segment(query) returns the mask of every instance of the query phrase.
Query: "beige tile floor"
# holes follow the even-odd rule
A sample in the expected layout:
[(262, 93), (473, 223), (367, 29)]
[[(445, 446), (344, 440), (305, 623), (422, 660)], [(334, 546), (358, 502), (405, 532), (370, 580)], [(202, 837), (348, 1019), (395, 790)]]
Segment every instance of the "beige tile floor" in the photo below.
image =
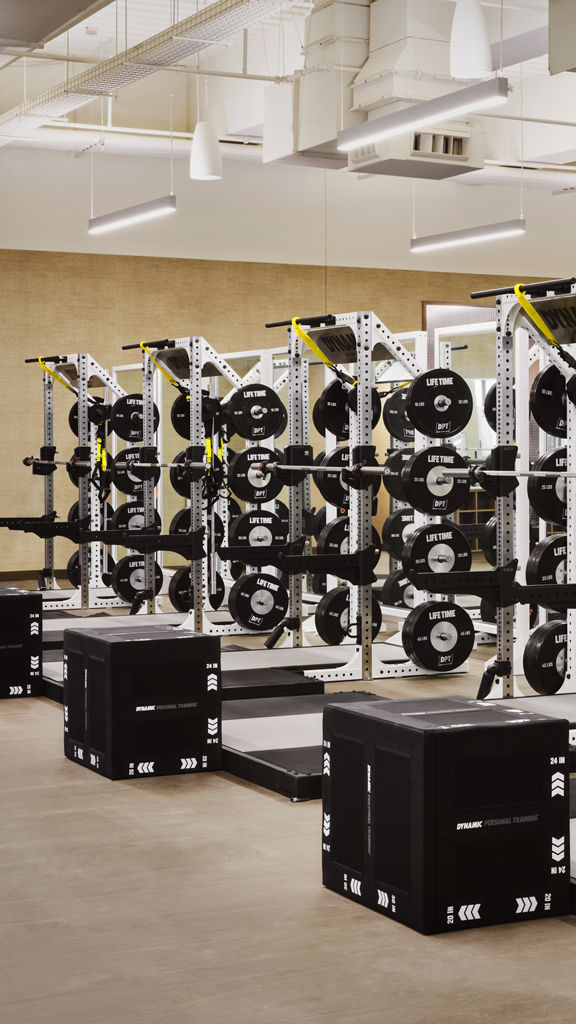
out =
[[(448, 1024), (455, 1022), (574, 1022), (576, 1018), (576, 917), (485, 928), (426, 938), (322, 888), (320, 866), (320, 802), (295, 804), (224, 774), (110, 782), (64, 759), (62, 752), (62, 708), (43, 699), (0, 701), (0, 1021), (4, 1024), (311, 1024)], [(483, 649), (468, 677), (379, 683), (369, 688), (392, 697), (476, 693), (479, 665), (490, 652)]]

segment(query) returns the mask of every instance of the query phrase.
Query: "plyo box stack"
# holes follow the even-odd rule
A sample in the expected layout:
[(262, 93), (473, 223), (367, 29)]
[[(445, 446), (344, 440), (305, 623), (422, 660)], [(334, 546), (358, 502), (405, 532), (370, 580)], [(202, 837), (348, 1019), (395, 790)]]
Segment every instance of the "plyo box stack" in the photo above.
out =
[(64, 749), (67, 757), (111, 779), (121, 779), (217, 770), (221, 767), (221, 700), (220, 639), (164, 626), (141, 628), (136, 626), (115, 629), (106, 634), (100, 631), (66, 629), (64, 639)]
[(329, 888), (425, 934), (570, 913), (568, 722), (534, 713), (499, 707), (499, 703), (456, 698), (327, 705), (324, 717), (323, 882)]
[(42, 597), (40, 593), (11, 587), (0, 587), (0, 698), (12, 698), (38, 695), (40, 689), (42, 668)]

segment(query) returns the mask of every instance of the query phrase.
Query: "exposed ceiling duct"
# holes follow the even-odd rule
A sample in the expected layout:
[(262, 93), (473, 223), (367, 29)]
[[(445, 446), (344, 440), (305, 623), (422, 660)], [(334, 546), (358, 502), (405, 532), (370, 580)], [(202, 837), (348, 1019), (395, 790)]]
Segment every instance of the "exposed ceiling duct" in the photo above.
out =
[(226, 39), (292, 5), (297, 0), (220, 0), (139, 44), (102, 62), (16, 107), (0, 116), (0, 147), (26, 135), (31, 131), (71, 112), (93, 101), (95, 97), (116, 95), (120, 90), (196, 53)]

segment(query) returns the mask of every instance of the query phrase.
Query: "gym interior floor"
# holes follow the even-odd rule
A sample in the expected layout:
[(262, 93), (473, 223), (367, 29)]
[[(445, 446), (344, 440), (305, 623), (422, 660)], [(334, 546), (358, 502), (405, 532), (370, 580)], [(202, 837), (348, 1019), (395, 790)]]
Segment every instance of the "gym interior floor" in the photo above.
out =
[[(62, 752), (62, 709), (46, 699), (28, 699), (0, 702), (2, 777), (0, 851), (1, 978), (0, 1015), (3, 1024), (154, 1024), (167, 1019), (194, 1024), (447, 1024), (451, 1022), (574, 1022), (573, 972), (576, 916), (424, 937), (322, 888), (320, 866), (320, 801), (297, 804), (221, 773), (110, 782), (66, 760)], [(391, 698), (451, 695), (475, 696), (483, 663), (492, 648), (473, 652), (470, 673), (441, 678), (374, 682), (362, 687)], [(330, 690), (359, 688), (359, 684), (338, 684)]]

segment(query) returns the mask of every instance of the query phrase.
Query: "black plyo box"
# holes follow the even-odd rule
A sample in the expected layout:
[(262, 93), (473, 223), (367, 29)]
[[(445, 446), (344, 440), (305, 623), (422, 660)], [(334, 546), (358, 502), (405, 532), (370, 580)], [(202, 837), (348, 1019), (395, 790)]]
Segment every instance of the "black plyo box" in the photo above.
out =
[(36, 696), (40, 689), (42, 669), (42, 597), (40, 593), (12, 587), (0, 587), (0, 698), (8, 698)]
[(100, 632), (66, 629), (64, 636), (64, 748), (67, 757), (111, 779), (134, 778), (215, 770), (221, 768), (221, 687), (219, 638), (160, 626), (144, 628), (132, 627), (115, 629), (105, 635)]
[(570, 913), (569, 843), (568, 722), (489, 703), (455, 698), (328, 705), (324, 711), (323, 880), (326, 887), (427, 934), (470, 927)]

